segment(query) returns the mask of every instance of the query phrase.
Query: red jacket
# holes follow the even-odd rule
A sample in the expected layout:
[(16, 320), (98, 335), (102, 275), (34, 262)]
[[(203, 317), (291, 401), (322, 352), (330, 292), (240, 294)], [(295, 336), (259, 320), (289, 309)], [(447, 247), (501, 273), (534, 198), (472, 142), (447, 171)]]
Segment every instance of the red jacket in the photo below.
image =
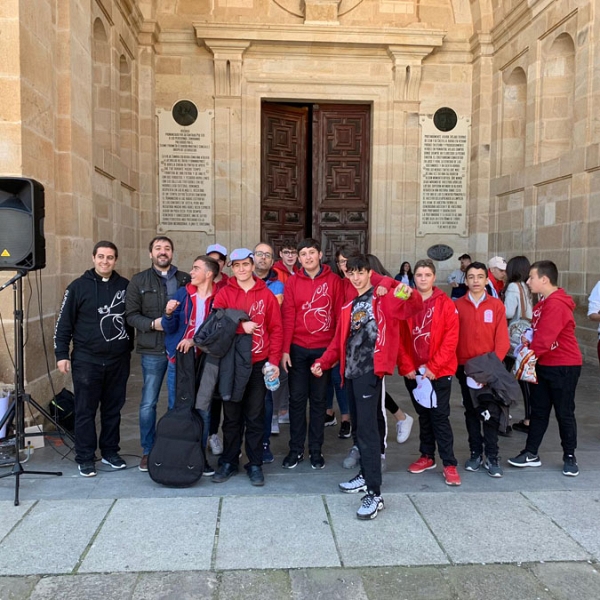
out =
[[(377, 376), (381, 377), (392, 374), (398, 361), (400, 319), (406, 319), (423, 309), (423, 303), (420, 294), (414, 292), (408, 300), (397, 299), (393, 294), (387, 294), (383, 296), (373, 296), (373, 310), (377, 323), (378, 332), (374, 352), (374, 371)], [(336, 330), (335, 336), (320, 359), (314, 362), (319, 362), (323, 370), (329, 369), (339, 361), (341, 374), (343, 383), (345, 370), (346, 352), (346, 346), (351, 324), (352, 300), (342, 307)]]
[[(434, 374), (436, 379), (445, 376), (453, 376), (457, 369), (457, 362), (456, 351), (459, 334), (459, 321), (455, 303), (443, 292), (435, 286), (432, 295), (423, 302), (423, 310), (400, 323), (400, 342), (401, 350), (398, 356), (398, 369), (400, 374), (404, 376), (411, 371), (416, 370), (421, 366), (416, 355), (413, 342), (426, 318), (431, 320), (429, 331), (429, 358), (425, 366)], [(412, 293), (418, 295), (416, 291)]]
[(306, 275), (304, 269), (299, 270), (294, 276), (289, 278), (284, 288), (284, 300), (282, 305), (283, 331), (283, 353), (289, 353), (291, 343), (310, 349), (327, 347), (333, 337), (342, 302), (341, 280), (327, 265), (323, 265), (321, 272), (313, 279)]
[(505, 309), (501, 301), (487, 294), (484, 300), (476, 307), (470, 299), (470, 293), (455, 301), (459, 319), (459, 337), (457, 349), (458, 365), (464, 365), (470, 358), (491, 352), (495, 352), (499, 359), (503, 360), (510, 347)]
[(532, 327), (534, 331), (533, 340), (530, 345), (538, 360), (538, 364), (545, 366), (577, 366), (582, 365), (582, 356), (575, 335), (575, 321), (573, 315), (575, 304), (573, 300), (561, 287), (536, 304), (533, 310)]
[[(251, 320), (258, 324), (258, 328), (254, 332), (252, 338), (252, 364), (267, 359), (271, 364), (279, 365), (282, 357), (282, 327), (280, 309), (278, 301), (263, 281), (254, 277), (255, 285), (247, 292), (239, 287), (236, 277), (229, 277), (226, 285), (218, 292), (213, 303), (213, 308), (229, 308), (242, 310), (248, 314)], [(244, 334), (243, 328), (240, 324), (237, 333)]]
[[(272, 268), (276, 271), (279, 279), (281, 281), (285, 284), (292, 274), (289, 271), (281, 259), (274, 264)], [(296, 274), (299, 269), (298, 265), (294, 265), (293, 270)]]

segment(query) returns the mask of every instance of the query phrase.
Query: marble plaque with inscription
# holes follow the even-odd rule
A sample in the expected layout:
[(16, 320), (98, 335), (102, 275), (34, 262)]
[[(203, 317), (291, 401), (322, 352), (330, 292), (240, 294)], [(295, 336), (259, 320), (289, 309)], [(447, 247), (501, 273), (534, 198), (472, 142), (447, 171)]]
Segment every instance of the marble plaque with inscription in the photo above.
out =
[(417, 236), (423, 236), (429, 234), (453, 234), (467, 237), (467, 210), (468, 158), (470, 119), (459, 117), (450, 131), (439, 130), (434, 121), (434, 116), (420, 116), (421, 132), (421, 163), (420, 196)]
[(202, 231), (210, 234), (214, 233), (213, 212), (213, 165), (212, 132), (213, 111), (198, 112), (193, 102), (184, 100), (176, 103), (171, 110), (157, 109), (158, 125), (159, 188), (159, 233), (172, 230), (195, 231)]

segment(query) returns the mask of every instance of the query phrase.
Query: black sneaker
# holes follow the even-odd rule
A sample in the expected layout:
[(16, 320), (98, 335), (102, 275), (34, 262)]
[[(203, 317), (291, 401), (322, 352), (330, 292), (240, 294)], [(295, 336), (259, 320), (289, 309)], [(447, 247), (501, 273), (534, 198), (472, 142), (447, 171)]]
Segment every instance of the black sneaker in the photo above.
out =
[(325, 461), (323, 455), (319, 452), (314, 452), (310, 454), (310, 460), (312, 469), (318, 470), (319, 469), (323, 469), (325, 465)]
[(127, 467), (126, 462), (122, 459), (120, 455), (115, 453), (114, 455), (107, 456), (102, 458), (102, 463), (110, 466), (114, 469), (123, 469)]
[(95, 464), (92, 460), (91, 462), (87, 462), (79, 464), (78, 468), (81, 476), (88, 477), (93, 477), (97, 475)]
[(335, 414), (326, 414), (325, 417), (325, 421), (324, 426), (327, 427), (331, 427), (336, 425), (337, 424), (337, 420), (335, 416)]
[(298, 453), (291, 451), (284, 459), (282, 463), (282, 467), (288, 469), (292, 469), (296, 467), (299, 463), (303, 461), (304, 457), (303, 453)]
[(502, 437), (510, 437), (512, 434), (513, 427), (509, 425), (508, 425), (505, 431), (498, 430), (498, 435)]
[(542, 463), (538, 455), (535, 455), (528, 451), (524, 450), (517, 456), (513, 458), (509, 458), (508, 461), (509, 464), (516, 467), (540, 467)]
[(574, 477), (579, 475), (579, 469), (576, 461), (576, 457), (573, 455), (568, 455), (564, 457), (563, 475), (568, 476)]
[(231, 476), (237, 475), (238, 471), (237, 465), (233, 465), (229, 463), (222, 463), (212, 477), (212, 481), (216, 483), (221, 483), (227, 481)]
[(208, 461), (205, 461), (204, 469), (203, 471), (203, 475), (207, 477), (212, 476), (215, 474), (215, 470), (210, 464)]
[(264, 485), (264, 477), (263, 472), (261, 467), (256, 465), (252, 465), (247, 468), (247, 473), (251, 483), (251, 485), (255, 486), (259, 486), (259, 487)]
[(350, 421), (342, 421), (340, 425), (340, 428), (338, 436), (341, 439), (347, 439), (351, 437), (351, 425)]

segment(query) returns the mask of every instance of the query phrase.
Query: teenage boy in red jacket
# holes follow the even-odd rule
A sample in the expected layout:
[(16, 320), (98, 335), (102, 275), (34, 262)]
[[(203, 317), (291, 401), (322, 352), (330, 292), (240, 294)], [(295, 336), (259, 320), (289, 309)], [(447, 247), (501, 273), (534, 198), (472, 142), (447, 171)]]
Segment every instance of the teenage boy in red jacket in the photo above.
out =
[(228, 279), (227, 284), (216, 296), (213, 304), (214, 308), (228, 308), (242, 310), (249, 315), (250, 320), (240, 324), (237, 334), (252, 334), (252, 346), (251, 353), (252, 371), (241, 402), (223, 401), (224, 418), (222, 427), (224, 449), (219, 461), (219, 466), (211, 481), (217, 483), (224, 482), (237, 472), (242, 439), (245, 430), (245, 449), (248, 462), (245, 467), (252, 486), (264, 486), (264, 476), (262, 470), (264, 420), (265, 416), (265, 388), (262, 370), (267, 361), (276, 368), (273, 377), (279, 377), (279, 364), (281, 359), (282, 327), (279, 303), (263, 281), (255, 277), (253, 273), (254, 268), (253, 253), (250, 249), (242, 248), (233, 250), (230, 256), (230, 265), (234, 275)]
[(332, 272), (328, 266), (321, 264), (322, 254), (319, 243), (310, 237), (300, 242), (297, 248), (301, 269), (293, 276), (289, 278), (285, 286), (282, 308), (283, 330), (283, 367), (289, 374), (290, 397), (289, 402), (290, 432), (289, 453), (283, 460), (282, 467), (290, 469), (294, 468), (304, 459), (304, 448), (307, 430), (306, 414), (307, 404), (310, 396), (308, 444), (312, 469), (323, 469), (325, 462), (321, 451), (324, 440), (324, 430), (329, 372), (320, 379), (311, 374), (310, 368), (315, 359), (319, 358), (333, 338), (342, 298), (340, 278)]
[(361, 470), (359, 474), (351, 480), (339, 485), (341, 491), (348, 493), (366, 492), (356, 516), (361, 519), (372, 519), (385, 507), (381, 494), (381, 466), (380, 437), (378, 425), (378, 412), (382, 410), (382, 379), (384, 375), (392, 374), (396, 365), (399, 347), (399, 321), (423, 309), (420, 294), (412, 294), (412, 290), (403, 284), (399, 286), (409, 299), (403, 300), (390, 293), (378, 297), (374, 292), (368, 259), (363, 255), (356, 255), (348, 258), (346, 275), (357, 290), (358, 296), (342, 307), (335, 335), (331, 343), (321, 357), (316, 360), (311, 369), (315, 376), (319, 377), (339, 361), (343, 384), (350, 400), (355, 402), (356, 409), (357, 431)]
[[(408, 467), (409, 472), (416, 474), (435, 468), (435, 447), (437, 442), (438, 450), (444, 466), (443, 472), (446, 484), (456, 487), (462, 483), (456, 468), (457, 462), (453, 450), (453, 434), (449, 419), (452, 378), (457, 369), (456, 348), (458, 342), (459, 328), (458, 314), (454, 302), (434, 284), (436, 279), (436, 267), (430, 259), (420, 260), (415, 264), (414, 275), (415, 286), (423, 301), (423, 310), (400, 324), (401, 351), (399, 355), (399, 373), (405, 377), (405, 384), (419, 418), (420, 432), (420, 458)], [(437, 407), (424, 407), (416, 401), (413, 393), (417, 386), (416, 375), (421, 375), (430, 381), (437, 398)]]
[(534, 308), (532, 321), (533, 339), (529, 346), (537, 358), (536, 371), (538, 383), (532, 386), (530, 427), (525, 448), (517, 457), (509, 459), (509, 464), (516, 467), (541, 467), (538, 451), (549, 423), (550, 413), (553, 407), (558, 422), (563, 452), (563, 475), (568, 476), (578, 476), (579, 470), (574, 453), (577, 445), (577, 432), (575, 414), (575, 391), (581, 371), (582, 357), (575, 335), (575, 321), (573, 315), (575, 304), (571, 297), (558, 287), (558, 269), (552, 261), (538, 261), (532, 265), (527, 283), (532, 292), (540, 295), (541, 299)]
[[(504, 474), (499, 462), (498, 451), (498, 425), (488, 421), (482, 422), (473, 404), (469, 386), (464, 371), (464, 364), (472, 358), (492, 352), (502, 361), (510, 347), (505, 309), (501, 301), (486, 294), (485, 287), (488, 283), (488, 269), (482, 262), (473, 262), (466, 268), (465, 279), (467, 294), (455, 302), (459, 317), (459, 339), (457, 347), (458, 370), (456, 375), (460, 383), (471, 458), (465, 462), (466, 471), (478, 471), (482, 464), (490, 476), (498, 478)], [(483, 464), (482, 453), (485, 448), (486, 460)]]

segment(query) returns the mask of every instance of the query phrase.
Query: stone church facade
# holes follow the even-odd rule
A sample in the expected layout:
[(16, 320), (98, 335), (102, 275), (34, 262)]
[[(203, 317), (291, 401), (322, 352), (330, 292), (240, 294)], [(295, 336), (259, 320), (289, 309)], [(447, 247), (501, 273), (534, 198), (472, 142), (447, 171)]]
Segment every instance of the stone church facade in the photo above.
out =
[[(19, 176), (37, 179), (44, 186), (47, 268), (30, 277), (33, 300), (27, 322), (26, 379), (33, 392), (47, 393), (40, 324), (50, 341), (64, 286), (88, 267), (94, 241), (111, 239), (120, 247), (119, 271), (127, 277), (148, 265), (147, 243), (159, 230), (174, 239), (178, 266), (187, 270), (193, 258), (216, 240), (229, 248), (254, 245), (262, 235), (277, 243), (287, 236), (317, 235), (332, 249), (341, 242), (356, 242), (377, 255), (395, 273), (401, 261), (421, 259), (432, 245), (445, 244), (454, 249), (454, 257), (439, 264), (441, 278), (457, 266), (456, 256), (465, 251), (483, 262), (495, 255), (553, 259), (562, 271), (561, 283), (578, 303), (578, 335), (587, 358), (595, 355), (596, 333), (583, 314), (587, 295), (600, 276), (600, 23), (596, 16), (599, 0), (188, 0), (2, 0), (0, 14), (0, 177)], [(171, 110), (183, 99), (210, 122), (211, 163), (206, 170), (209, 182), (208, 225), (173, 227), (161, 217), (158, 114)], [(449, 108), (468, 129), (461, 227), (423, 227), (424, 127), (441, 108)], [(269, 150), (278, 144), (303, 150), (290, 164)], [(11, 332), (12, 297), (5, 291), (0, 306), (7, 332)], [(12, 381), (10, 360), (0, 356), (0, 381)], [(335, 145), (348, 147), (343, 160), (335, 155)]]

